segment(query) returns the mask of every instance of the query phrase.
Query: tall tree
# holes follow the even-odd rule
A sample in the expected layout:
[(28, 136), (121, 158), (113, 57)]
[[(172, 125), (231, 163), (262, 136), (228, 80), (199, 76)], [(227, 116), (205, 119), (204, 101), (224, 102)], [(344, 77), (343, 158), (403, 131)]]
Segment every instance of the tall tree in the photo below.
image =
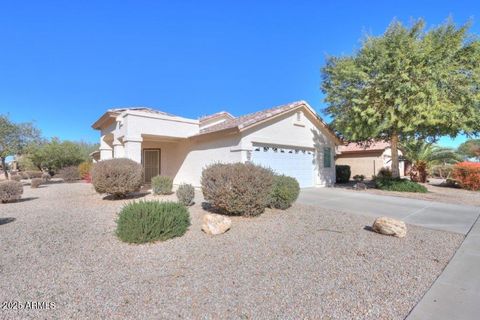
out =
[(458, 152), (464, 156), (470, 158), (476, 158), (479, 162), (480, 160), (480, 139), (470, 139), (472, 140), (468, 140), (460, 145), (458, 148)]
[(390, 141), (392, 150), (392, 176), (399, 177), (398, 141), (414, 138), (426, 139), (431, 142), (443, 135), (455, 136), (460, 133), (474, 135), (480, 133), (480, 41), (468, 33), (469, 24), (458, 27), (450, 20), (443, 24), (426, 31), (424, 20), (418, 20), (409, 28), (394, 20), (382, 36), (367, 36), (362, 42), (361, 48), (353, 56), (329, 57), (322, 71), (323, 78), (322, 89), (326, 96), (325, 100), (329, 105), (325, 112), (333, 118), (332, 126), (348, 140), (355, 141), (366, 141), (379, 140)]
[(39, 138), (41, 132), (31, 123), (15, 123), (10, 120), (8, 116), (4, 115), (0, 115), (0, 158), (5, 176), (8, 180), (8, 172), (6, 164), (6, 157), (21, 154), (25, 147), (31, 142)]

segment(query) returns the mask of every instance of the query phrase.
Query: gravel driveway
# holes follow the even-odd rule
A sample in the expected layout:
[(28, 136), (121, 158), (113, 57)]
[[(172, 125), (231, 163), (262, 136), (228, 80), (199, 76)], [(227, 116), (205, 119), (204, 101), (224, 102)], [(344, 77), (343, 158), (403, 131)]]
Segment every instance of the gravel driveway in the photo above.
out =
[(197, 204), (191, 208), (192, 226), (184, 237), (148, 245), (129, 245), (119, 242), (114, 235), (116, 214), (124, 201), (102, 200), (87, 183), (51, 184), (38, 189), (25, 188), (24, 201), (0, 206), (0, 301), (40, 301), (53, 302), (56, 308), (45, 310), (0, 310), (0, 318), (69, 318), (96, 319), (103, 318), (158, 319), (162, 318), (215, 319), (287, 319), (310, 318), (339, 319), (403, 319), (441, 272), (463, 239), (463, 235), (409, 226), (407, 238), (401, 239), (379, 235), (363, 228), (373, 222), (370, 218), (297, 205), (286, 211), (269, 211), (257, 218), (234, 218), (232, 230), (221, 236), (209, 237), (200, 231), (201, 206)]

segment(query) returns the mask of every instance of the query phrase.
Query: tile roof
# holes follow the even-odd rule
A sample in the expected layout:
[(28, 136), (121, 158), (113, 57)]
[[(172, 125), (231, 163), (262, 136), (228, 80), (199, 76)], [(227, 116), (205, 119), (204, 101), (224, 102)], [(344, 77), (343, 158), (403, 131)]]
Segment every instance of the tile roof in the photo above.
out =
[(115, 113), (116, 114), (120, 114), (120, 113), (128, 110), (135, 111), (140, 111), (149, 113), (165, 115), (170, 116), (175, 116), (175, 115), (164, 112), (147, 107), (139, 106), (135, 106), (131, 107), (127, 107), (117, 108), (108, 109), (107, 112)]
[(391, 146), (388, 142), (378, 141), (374, 141), (376, 142), (362, 143), (356, 143), (354, 142), (339, 146), (338, 149), (341, 152), (354, 152), (375, 151), (381, 151)]
[(222, 111), (209, 115), (201, 116), (199, 119), (200, 122), (209, 120), (223, 115), (226, 115), (231, 118), (236, 118), (228, 112), (226, 111)]
[(268, 118), (282, 113), (295, 108), (301, 105), (305, 105), (307, 103), (303, 101), (299, 101), (283, 105), (260, 111), (231, 119), (209, 127), (200, 130), (200, 134), (202, 134), (224, 130), (228, 129), (237, 128), (241, 129), (254, 124), (258, 122), (262, 121)]

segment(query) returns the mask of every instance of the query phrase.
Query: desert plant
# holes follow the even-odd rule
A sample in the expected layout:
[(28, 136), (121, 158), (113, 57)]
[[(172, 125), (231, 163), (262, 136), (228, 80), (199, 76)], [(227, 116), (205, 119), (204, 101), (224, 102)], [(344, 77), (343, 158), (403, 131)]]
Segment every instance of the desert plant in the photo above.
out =
[(142, 243), (166, 240), (175, 237), (182, 236), (186, 231), (190, 225), (190, 218), (189, 213), (185, 206), (179, 203), (171, 202), (144, 201), (130, 203), (124, 206), (120, 213), (117, 222), (116, 234), (122, 241), (130, 243)]
[(388, 177), (381, 177), (377, 176), (374, 181), (375, 183), (375, 188), (388, 191), (409, 192), (422, 193), (426, 193), (427, 191), (426, 187), (415, 182), (405, 179), (396, 178)]
[(22, 177), (18, 174), (14, 174), (12, 175), (11, 173), (10, 178), (10, 180), (17, 181), (21, 181), (22, 179)]
[(179, 202), (187, 206), (189, 206), (193, 204), (193, 200), (195, 195), (195, 191), (193, 186), (190, 184), (181, 184), (178, 188), (176, 192), (176, 196), (177, 196)]
[(106, 193), (112, 195), (116, 198), (123, 198), (128, 194), (139, 190), (143, 183), (143, 169), (142, 165), (132, 160), (118, 158), (116, 159), (105, 160), (97, 163), (93, 166), (91, 174), (93, 186), (98, 193)]
[(51, 180), (51, 176), (48, 172), (44, 172), (42, 175), (41, 179), (45, 182), (47, 182)]
[(376, 177), (381, 178), (391, 178), (392, 176), (392, 172), (390, 168), (386, 167), (382, 167), (378, 172)]
[(203, 170), (201, 180), (202, 189), (205, 200), (211, 204), (215, 209), (223, 213), (234, 215), (255, 216), (264, 212), (265, 208), (269, 205), (271, 189), (273, 184), (273, 172), (269, 169), (264, 168), (250, 163), (238, 163), (226, 164), (216, 163), (208, 166)]
[(470, 190), (480, 190), (480, 163), (468, 162), (460, 162), (462, 163), (457, 163), (454, 167), (452, 175), (453, 177), (459, 184), (462, 188)]
[(351, 173), (351, 171), (350, 166), (346, 165), (337, 165), (335, 166), (336, 170), (336, 183), (348, 183), (350, 179)]
[(300, 187), (298, 182), (295, 178), (283, 175), (275, 175), (273, 184), (270, 196), (270, 207), (284, 210), (290, 207), (296, 200), (300, 192)]
[(41, 178), (43, 174), (43, 172), (41, 171), (26, 171), (24, 172), (25, 174), (28, 178), (29, 179), (37, 178)]
[(19, 171), (18, 174), (19, 176), (20, 174), (21, 179), (29, 179), (29, 177), (27, 173), (23, 171)]
[(87, 179), (89, 176), (93, 165), (91, 161), (85, 161), (78, 165), (78, 171), (81, 179)]
[(18, 200), (20, 199), (22, 194), (23, 194), (23, 187), (22, 183), (17, 181), (8, 180), (6, 181), (0, 182), (0, 202), (5, 203)]
[(365, 180), (365, 176), (363, 174), (359, 175), (358, 174), (354, 176), (353, 175), (353, 180), (357, 182), (363, 182)]
[(31, 183), (31, 188), (38, 188), (43, 182), (44, 184), (44, 180), (41, 178), (34, 178), (33, 180), (32, 178), (30, 185)]
[(160, 194), (164, 195), (171, 194), (172, 192), (173, 184), (173, 180), (171, 177), (163, 176), (157, 175), (159, 176), (156, 176), (151, 179), (152, 189), (154, 194)]
[(65, 167), (59, 170), (58, 175), (59, 176), (66, 182), (74, 182), (80, 179), (80, 175), (77, 166), (67, 166), (69, 167)]

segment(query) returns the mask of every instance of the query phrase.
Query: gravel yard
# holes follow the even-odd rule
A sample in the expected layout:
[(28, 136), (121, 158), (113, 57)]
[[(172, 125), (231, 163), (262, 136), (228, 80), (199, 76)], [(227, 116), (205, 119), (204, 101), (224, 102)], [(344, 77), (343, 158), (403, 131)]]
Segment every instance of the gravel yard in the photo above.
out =
[(46, 301), (55, 303), (54, 310), (0, 310), (0, 318), (114, 318), (263, 319), (267, 318), (290, 319), (306, 318), (343, 319), (403, 319), (441, 272), (463, 239), (462, 235), (409, 226), (407, 237), (403, 239), (384, 236), (363, 229), (373, 221), (369, 218), (297, 205), (286, 211), (269, 211), (257, 218), (233, 218), (233, 228), (224, 235), (209, 237), (200, 230), (202, 211), (200, 203), (191, 208), (192, 225), (184, 237), (147, 245), (128, 245), (120, 242), (114, 235), (116, 214), (125, 201), (102, 200), (89, 184), (50, 184), (37, 189), (26, 188), (22, 202), (0, 205), (0, 301)]

